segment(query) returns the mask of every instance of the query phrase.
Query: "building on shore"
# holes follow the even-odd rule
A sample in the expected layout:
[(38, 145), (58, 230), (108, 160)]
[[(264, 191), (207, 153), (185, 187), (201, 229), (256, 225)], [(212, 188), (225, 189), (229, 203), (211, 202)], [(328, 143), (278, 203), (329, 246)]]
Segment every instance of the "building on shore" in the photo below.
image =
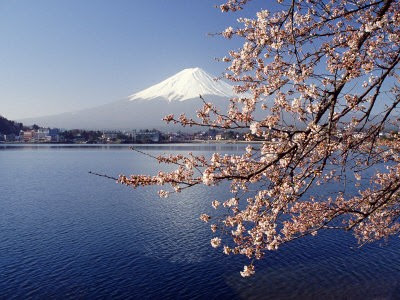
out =
[(19, 137), (15, 136), (14, 137), (10, 136), (8, 140), (7, 139), (8, 142), (19, 141), (27, 143), (32, 143), (37, 142), (42, 143), (55, 142), (59, 142), (60, 140), (59, 129), (40, 128), (36, 130), (30, 129), (32, 130), (21, 130), (19, 134)]
[(131, 134), (133, 144), (134, 143), (156, 143), (160, 142), (161, 138), (161, 132), (157, 130), (141, 130), (139, 131), (133, 130)]

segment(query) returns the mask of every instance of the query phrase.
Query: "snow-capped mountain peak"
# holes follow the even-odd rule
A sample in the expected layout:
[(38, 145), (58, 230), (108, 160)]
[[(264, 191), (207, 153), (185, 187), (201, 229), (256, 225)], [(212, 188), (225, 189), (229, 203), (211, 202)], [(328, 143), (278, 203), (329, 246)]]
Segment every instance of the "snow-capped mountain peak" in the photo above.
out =
[(199, 95), (212, 95), (224, 97), (234, 97), (235, 95), (232, 89), (232, 86), (221, 80), (215, 81), (213, 76), (209, 74), (200, 68), (189, 68), (183, 70), (161, 82), (128, 97), (130, 101), (140, 99), (145, 100), (149, 100), (157, 98), (164, 98), (170, 101), (182, 101), (199, 97)]
[(225, 112), (229, 104), (226, 98), (231, 98), (237, 96), (233, 92), (232, 86), (226, 83), (221, 80), (215, 81), (212, 76), (208, 74), (200, 68), (192, 68), (183, 70), (171, 77), (151, 87), (130, 96), (129, 99), (123, 99), (106, 104), (78, 111), (38, 118), (30, 118), (22, 121), (26, 124), (39, 124), (43, 126), (63, 128), (102, 129), (132, 129), (165, 128), (166, 124), (161, 120), (165, 115), (170, 114), (179, 115), (183, 113), (190, 118), (196, 118), (196, 110), (200, 108), (202, 104), (198, 95), (204, 96), (207, 101), (210, 101)]

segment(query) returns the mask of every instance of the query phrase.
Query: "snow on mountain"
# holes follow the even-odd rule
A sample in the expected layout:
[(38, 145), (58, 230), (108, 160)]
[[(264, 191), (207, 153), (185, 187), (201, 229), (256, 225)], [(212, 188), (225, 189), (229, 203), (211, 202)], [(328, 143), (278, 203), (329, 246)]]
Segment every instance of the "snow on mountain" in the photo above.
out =
[(211, 95), (223, 97), (231, 97), (235, 96), (232, 89), (232, 86), (220, 80), (214, 80), (212, 76), (200, 68), (187, 68), (161, 82), (146, 89), (134, 94), (129, 97), (130, 102), (131, 101), (139, 99), (144, 100), (151, 100), (157, 98), (164, 98), (170, 101), (183, 101), (199, 97), (199, 95)]
[[(99, 106), (87, 109), (55, 115), (20, 120), (25, 124), (30, 125), (35, 123), (43, 126), (63, 128), (102, 129), (126, 129), (133, 128), (137, 129), (154, 128), (165, 129), (166, 125), (162, 118), (168, 114), (172, 114), (179, 115), (183, 113), (192, 118), (196, 118), (196, 110), (202, 106), (202, 102), (199, 97), (200, 94), (208, 101), (212, 102), (223, 110), (227, 109), (229, 102), (227, 100), (235, 95), (230, 85), (220, 80), (216, 82), (212, 76), (199, 68), (190, 68), (182, 71), (155, 85), (131, 95), (129, 98)], [(175, 126), (167, 126), (168, 130), (172, 129)]]

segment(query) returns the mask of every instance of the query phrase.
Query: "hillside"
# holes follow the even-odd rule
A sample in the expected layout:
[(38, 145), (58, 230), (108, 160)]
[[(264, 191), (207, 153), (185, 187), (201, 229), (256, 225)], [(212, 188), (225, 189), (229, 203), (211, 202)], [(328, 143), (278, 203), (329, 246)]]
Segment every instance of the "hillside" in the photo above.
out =
[(0, 116), (0, 133), (3, 134), (14, 134), (18, 135), (21, 129), (22, 130), (23, 128), (23, 124), (12, 121), (9, 120), (2, 116)]

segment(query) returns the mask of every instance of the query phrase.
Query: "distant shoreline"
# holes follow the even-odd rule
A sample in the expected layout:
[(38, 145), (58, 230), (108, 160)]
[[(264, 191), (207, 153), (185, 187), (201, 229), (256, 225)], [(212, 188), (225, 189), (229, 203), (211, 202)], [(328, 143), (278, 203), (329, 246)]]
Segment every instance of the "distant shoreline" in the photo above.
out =
[(0, 142), (0, 145), (19, 145), (23, 146), (46, 145), (67, 145), (90, 146), (104, 146), (108, 145), (115, 146), (150, 145), (165, 145), (188, 144), (206, 144), (204, 145), (211, 144), (258, 144), (264, 141), (253, 141), (231, 140), (211, 140), (207, 141), (199, 140), (193, 140), (191, 141), (170, 142), (138, 143), (74, 143), (40, 142), (25, 143), (17, 142)]

